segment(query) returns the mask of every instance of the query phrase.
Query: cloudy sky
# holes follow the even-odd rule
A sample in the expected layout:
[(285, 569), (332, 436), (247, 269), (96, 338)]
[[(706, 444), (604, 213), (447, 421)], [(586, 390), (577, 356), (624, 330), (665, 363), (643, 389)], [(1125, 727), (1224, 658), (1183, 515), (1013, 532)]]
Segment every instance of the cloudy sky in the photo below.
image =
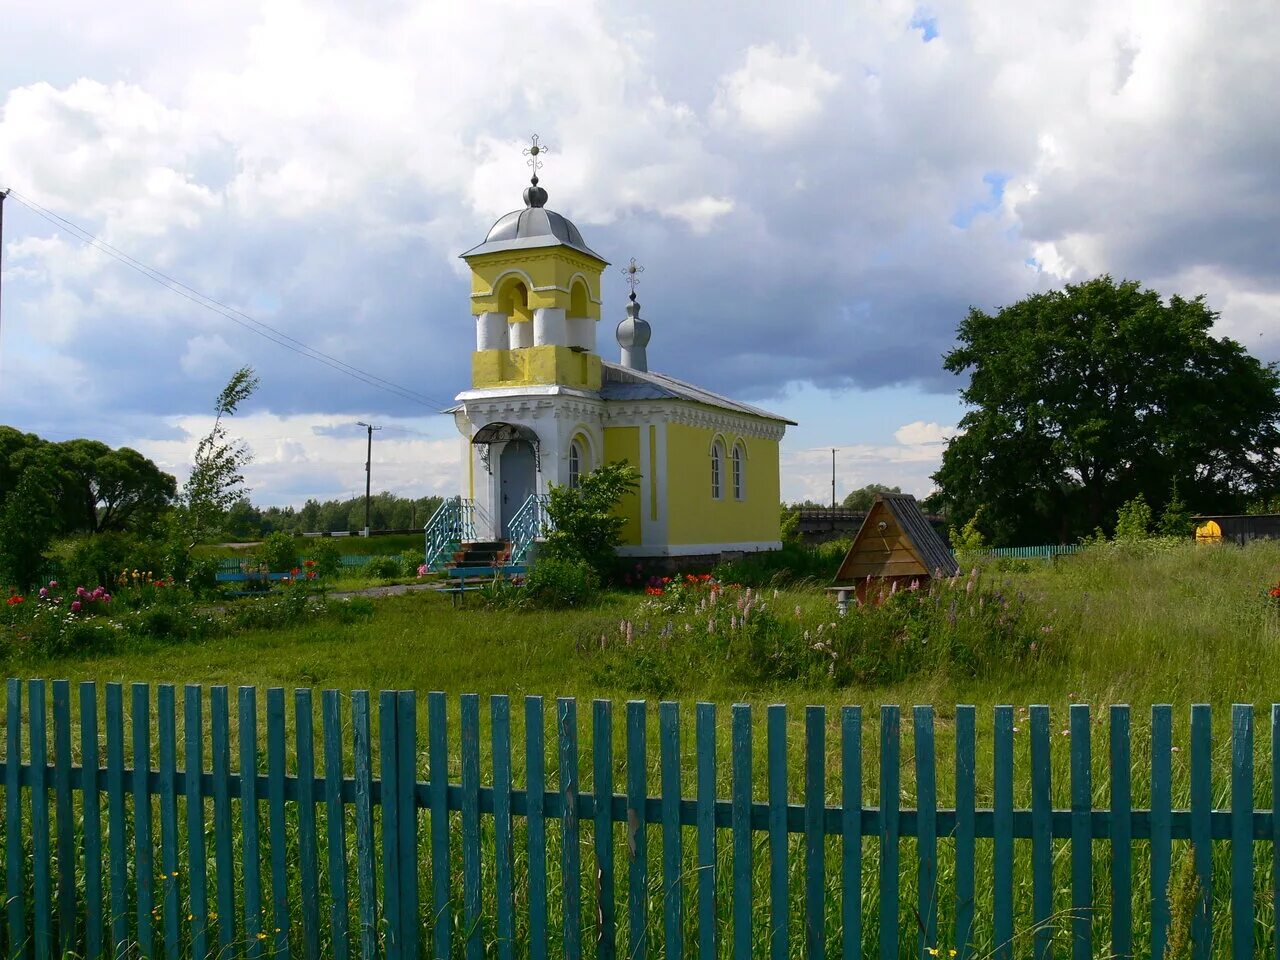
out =
[[(784, 441), (784, 496), (829, 497), (830, 447), (838, 447), (840, 492), (876, 480), (926, 494), (945, 439), (962, 412), (940, 360), (969, 305), (993, 309), (1029, 293), (1105, 272), (1141, 280), (1165, 293), (1206, 294), (1225, 331), (1267, 360), (1280, 359), (1280, 34), (1272, 2), (1117, 3), (1113, 0), (915, 2), (601, 4), (561, 0), (340, 4), (237, 0), (200, 4), (0, 0), (0, 187), (7, 187), (0, 359), (0, 421), (50, 437), (90, 436), (139, 448), (181, 477), (217, 390), (239, 364), (253, 364), (264, 383), (235, 426), (257, 453), (249, 479), (261, 504), (352, 494), (363, 485), (363, 419), (378, 422), (374, 485), (413, 495), (452, 490), (459, 453), (451, 420), (436, 414), (465, 383), (473, 337), (465, 272), (456, 254), (480, 241), (494, 218), (517, 206), (527, 176), (520, 139), (535, 131), (553, 148), (542, 173), (552, 206), (578, 223), (590, 245), (609, 259), (601, 342), (609, 358), (626, 288), (616, 267), (633, 256), (646, 266), (640, 297), (654, 330), (651, 366), (774, 409), (801, 423)], [(379, 389), (253, 333), (253, 320), (414, 395)], [(184, 298), (28, 206), (92, 233), (117, 251), (186, 285)], [(192, 302), (193, 290), (224, 303), (239, 323)]]

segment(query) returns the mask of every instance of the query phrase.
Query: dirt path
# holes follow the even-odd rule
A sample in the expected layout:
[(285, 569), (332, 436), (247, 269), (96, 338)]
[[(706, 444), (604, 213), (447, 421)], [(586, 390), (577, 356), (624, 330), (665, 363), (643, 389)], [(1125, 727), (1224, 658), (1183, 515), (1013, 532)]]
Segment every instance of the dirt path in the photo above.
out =
[(378, 597), (393, 596), (425, 590), (438, 589), (441, 585), (438, 581), (426, 583), (397, 584), (365, 588), (351, 591), (333, 592), (327, 595), (333, 598), (370, 597)]

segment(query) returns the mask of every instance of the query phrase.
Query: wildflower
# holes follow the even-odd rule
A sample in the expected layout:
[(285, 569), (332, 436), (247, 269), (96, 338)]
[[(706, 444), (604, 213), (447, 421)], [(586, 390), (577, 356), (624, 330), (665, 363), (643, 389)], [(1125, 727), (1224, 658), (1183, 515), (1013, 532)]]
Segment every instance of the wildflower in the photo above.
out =
[(711, 618), (708, 622), (707, 629), (708, 634), (715, 634), (715, 620)]
[(77, 600), (73, 601), (70, 607), (71, 612), (76, 613), (80, 612), (82, 608), (81, 602)]
[(797, 619), (801, 619), (802, 613), (801, 608), (798, 603), (795, 607), (795, 615)]
[(15, 606), (25, 602), (25, 598), (16, 594), (9, 597), (7, 602), (9, 606)]
[(47, 599), (49, 595), (49, 590), (45, 587), (41, 587), (38, 592), (41, 599)]

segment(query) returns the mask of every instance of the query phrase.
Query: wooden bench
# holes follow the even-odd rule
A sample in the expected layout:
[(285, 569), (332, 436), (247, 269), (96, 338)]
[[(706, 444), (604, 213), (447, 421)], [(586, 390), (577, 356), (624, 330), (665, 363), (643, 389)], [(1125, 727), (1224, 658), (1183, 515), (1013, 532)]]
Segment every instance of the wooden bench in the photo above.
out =
[(468, 591), (474, 592), (486, 585), (512, 577), (523, 576), (527, 568), (522, 565), (506, 565), (504, 566), (463, 566), (451, 568), (444, 575), (444, 582), (449, 585), (436, 588), (441, 592), (450, 595), (455, 608), (465, 603), (465, 595)]

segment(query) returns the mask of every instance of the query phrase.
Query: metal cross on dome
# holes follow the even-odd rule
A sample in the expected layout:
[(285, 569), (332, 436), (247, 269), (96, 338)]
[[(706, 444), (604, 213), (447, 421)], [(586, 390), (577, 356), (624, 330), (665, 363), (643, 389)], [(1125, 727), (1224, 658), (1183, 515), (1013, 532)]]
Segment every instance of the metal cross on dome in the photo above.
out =
[(628, 265), (624, 266), (621, 270), (626, 282), (631, 289), (630, 298), (633, 302), (636, 298), (636, 287), (640, 281), (639, 274), (644, 272), (645, 268), (637, 263), (635, 258), (631, 257)]
[(528, 157), (527, 164), (533, 171), (532, 182), (536, 185), (538, 181), (538, 171), (543, 165), (541, 156), (549, 152), (550, 148), (539, 143), (539, 134), (534, 134), (530, 137), (532, 143), (521, 152)]

